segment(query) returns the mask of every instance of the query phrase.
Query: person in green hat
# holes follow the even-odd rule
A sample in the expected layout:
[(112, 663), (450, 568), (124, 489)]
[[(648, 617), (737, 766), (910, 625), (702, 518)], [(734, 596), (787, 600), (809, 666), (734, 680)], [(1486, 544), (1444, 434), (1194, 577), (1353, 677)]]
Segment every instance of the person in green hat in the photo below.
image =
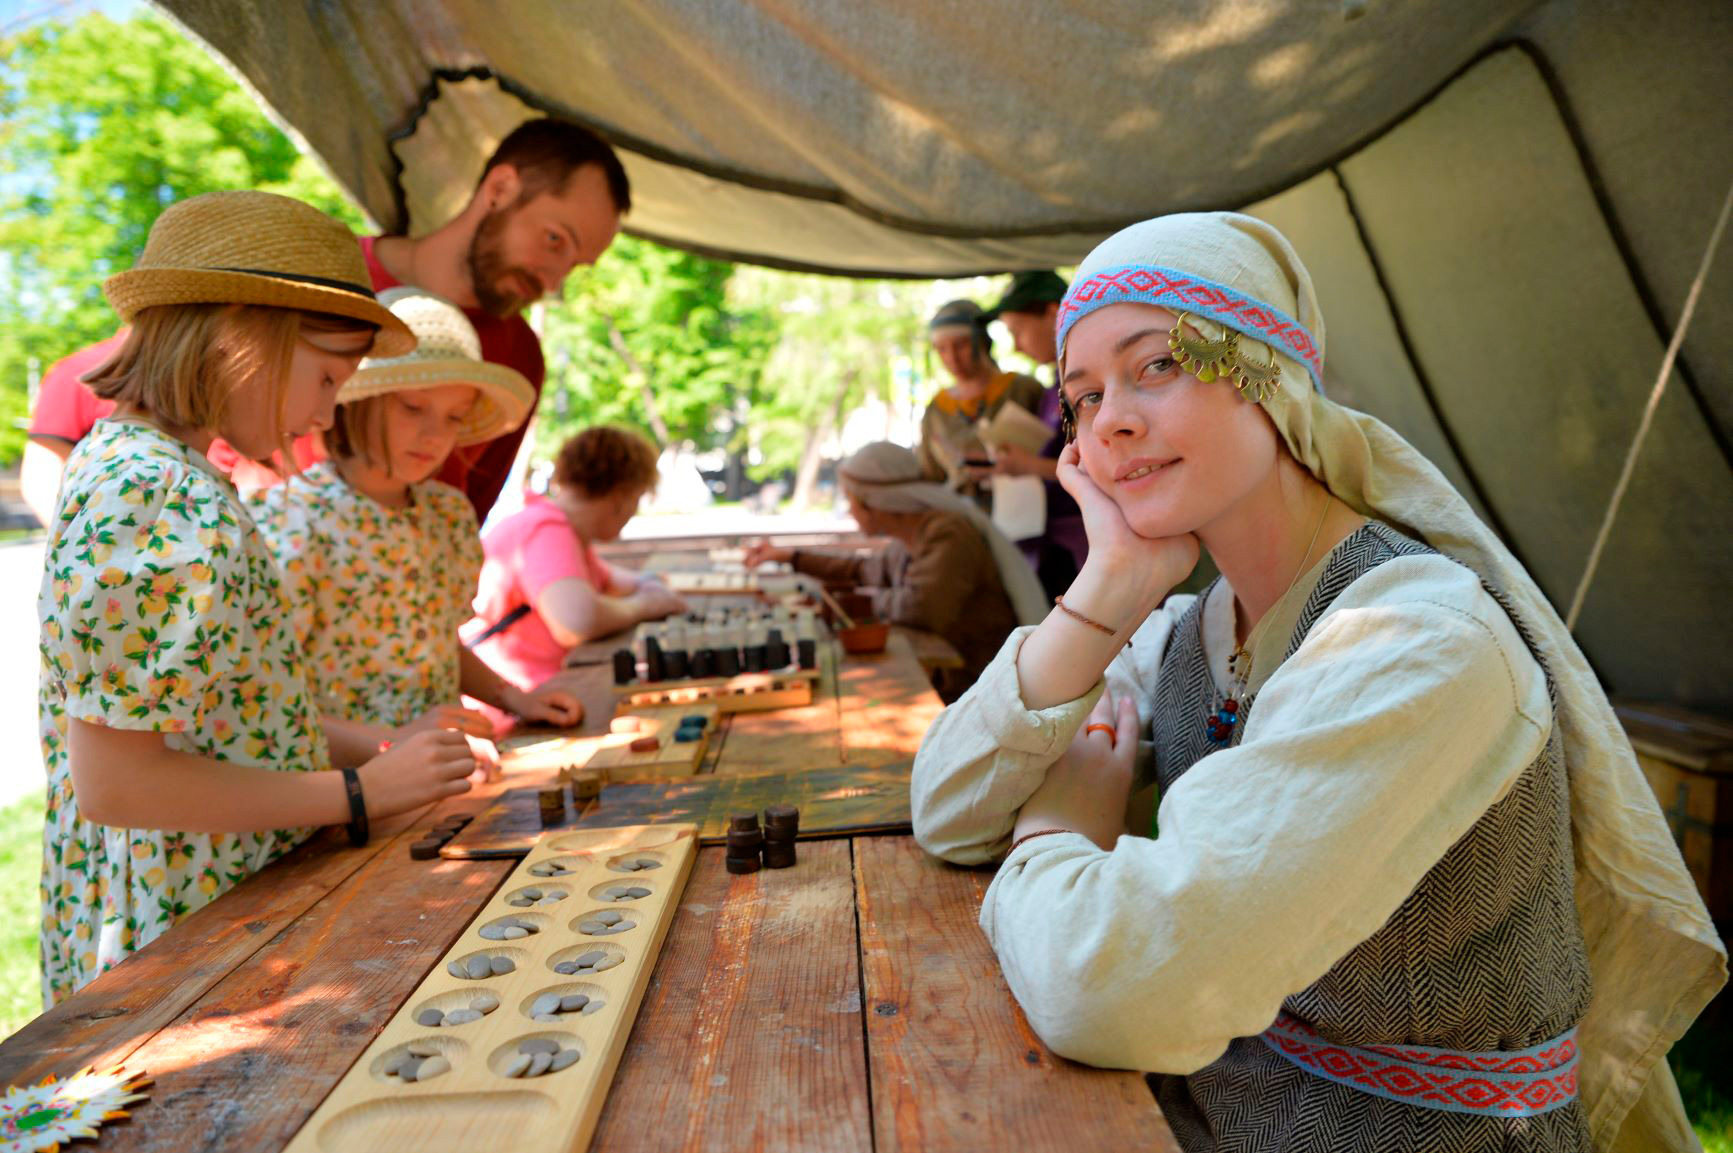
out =
[(953, 381), (951, 385), (938, 393), (923, 412), (917, 456), (926, 479), (945, 484), (987, 508), (991, 495), (982, 483), (990, 473), (990, 460), (977, 432), (978, 422), (992, 419), (1006, 403), (1015, 403), (1034, 413), (1041, 399), (1041, 386), (1033, 377), (1002, 370), (994, 359), (986, 328), (989, 316), (973, 301), (961, 298), (942, 305), (929, 322), (929, 339)]
[[(1057, 460), (1065, 442), (1061, 430), (1063, 406), (1056, 380), (1042, 395), (1034, 411), (1053, 431), (1053, 436), (1039, 454), (1015, 445), (1002, 445), (993, 454), (993, 471), (1000, 475), (1041, 477), (1046, 491), (1046, 527), (1040, 535), (1017, 541), (1050, 596), (1061, 595), (1080, 571), (1089, 550), (1079, 506), (1057, 481)], [(985, 315), (1000, 320), (1010, 332), (1017, 351), (1040, 366), (1053, 366), (1057, 358), (1054, 335), (1057, 313), (1068, 283), (1051, 269), (1016, 272), (1002, 298)]]

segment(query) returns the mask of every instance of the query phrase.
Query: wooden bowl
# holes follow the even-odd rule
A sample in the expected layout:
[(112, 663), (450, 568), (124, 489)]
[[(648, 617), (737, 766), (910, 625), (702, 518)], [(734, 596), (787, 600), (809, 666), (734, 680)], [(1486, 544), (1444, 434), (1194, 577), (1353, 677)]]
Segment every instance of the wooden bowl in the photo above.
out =
[(890, 625), (886, 622), (874, 621), (857, 622), (853, 627), (836, 629), (836, 635), (846, 652), (850, 654), (869, 654), (883, 652), (887, 645)]

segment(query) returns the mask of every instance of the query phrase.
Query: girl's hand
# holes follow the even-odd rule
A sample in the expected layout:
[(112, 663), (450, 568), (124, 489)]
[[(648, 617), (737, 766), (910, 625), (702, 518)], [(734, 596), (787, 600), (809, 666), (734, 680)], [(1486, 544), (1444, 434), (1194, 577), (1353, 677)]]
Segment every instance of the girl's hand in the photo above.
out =
[(1097, 485), (1082, 466), (1079, 445), (1074, 441), (1063, 449), (1057, 463), (1057, 480), (1079, 505), (1089, 544), (1089, 558), (1084, 568), (1111, 575), (1115, 593), (1115, 602), (1114, 623), (1130, 609), (1141, 621), (1171, 589), (1191, 573), (1199, 560), (1200, 542), (1192, 534), (1157, 539), (1140, 535), (1130, 526), (1118, 504)]
[(1115, 704), (1110, 690), (1105, 690), (1064, 754), (1049, 768), (1045, 780), (1024, 805), (1015, 826), (1013, 839), (1037, 830), (1059, 828), (1082, 833), (1104, 850), (1111, 850), (1124, 827), (1138, 744), (1138, 719), (1134, 701), (1128, 696)]
[(644, 620), (660, 619), (687, 611), (687, 604), (684, 599), (659, 584), (646, 582), (630, 598), (635, 606), (639, 619)]
[(500, 707), (526, 721), (558, 727), (574, 727), (583, 721), (584, 709), (582, 702), (571, 692), (546, 684), (527, 692), (510, 685), (503, 688), (500, 694)]
[(474, 737), (490, 740), (495, 736), (494, 723), (484, 714), (457, 704), (447, 704), (434, 707), (408, 723), (392, 731), (391, 739), (395, 742), (402, 742), (416, 733), (443, 730), (456, 730)]
[(470, 790), (469, 776), (477, 770), (477, 760), (464, 733), (449, 728), (416, 732), (358, 768), (369, 818), (381, 818), (411, 810)]

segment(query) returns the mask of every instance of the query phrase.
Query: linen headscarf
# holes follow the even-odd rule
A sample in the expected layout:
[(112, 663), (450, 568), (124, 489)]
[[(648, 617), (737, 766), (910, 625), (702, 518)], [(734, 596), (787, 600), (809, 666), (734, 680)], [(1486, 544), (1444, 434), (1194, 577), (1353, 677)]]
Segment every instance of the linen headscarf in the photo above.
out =
[(938, 484), (925, 480), (916, 456), (905, 447), (888, 442), (873, 442), (854, 453), (839, 467), (839, 477), (846, 492), (869, 508), (891, 513), (920, 513), (935, 509), (965, 516), (986, 540), (1019, 624), (1037, 624), (1051, 611), (1040, 582), (1023, 553), (997, 529), (975, 503)]
[(1579, 648), (1542, 590), (1434, 465), (1395, 432), (1372, 417), (1335, 404), (1323, 394), (1325, 327), (1309, 275), (1288, 241), (1268, 223), (1237, 213), (1197, 213), (1166, 216), (1128, 227), (1100, 244), (1079, 267), (1057, 317), (1058, 372), (1063, 380), (1066, 336), (1077, 320), (1102, 307), (1134, 301), (1186, 314), (1206, 341), (1235, 330), (1243, 353), (1281, 367), (1281, 388), (1261, 402), (1291, 454), (1336, 496), (1363, 515), (1384, 521), (1464, 564), (1501, 593), (1535, 645), (1556, 689), (1555, 722), (1560, 728), (1570, 788), (1576, 899), (1593, 979), (1593, 999), (1579, 1029), (1581, 1100), (1597, 1149), (1672, 1148), (1692, 1135), (1663, 1056), (1726, 980), (1726, 954), (1616, 716)]

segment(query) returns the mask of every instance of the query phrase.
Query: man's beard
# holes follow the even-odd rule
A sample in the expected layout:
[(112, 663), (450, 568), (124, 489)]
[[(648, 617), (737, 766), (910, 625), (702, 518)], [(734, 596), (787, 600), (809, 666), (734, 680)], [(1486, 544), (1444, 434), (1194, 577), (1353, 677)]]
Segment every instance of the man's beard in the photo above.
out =
[[(493, 316), (503, 318), (515, 316), (531, 303), (539, 293), (540, 282), (525, 269), (507, 264), (503, 254), (503, 233), (513, 214), (512, 208), (489, 213), (478, 226), (469, 251), (469, 268), (473, 287), (480, 309)], [(535, 287), (533, 295), (524, 295), (515, 287), (520, 279)]]

